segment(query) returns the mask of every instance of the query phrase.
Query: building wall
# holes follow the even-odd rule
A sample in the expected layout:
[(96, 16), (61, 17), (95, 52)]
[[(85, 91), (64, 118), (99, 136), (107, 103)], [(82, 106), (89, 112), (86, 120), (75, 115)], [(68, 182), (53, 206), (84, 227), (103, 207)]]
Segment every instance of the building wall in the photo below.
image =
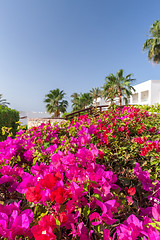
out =
[[(131, 97), (131, 104), (147, 104), (151, 105), (153, 104), (160, 103), (160, 80), (149, 80), (142, 83), (135, 85), (134, 87), (136, 91)], [(133, 101), (136, 94), (138, 94), (138, 102), (136, 103)]]
[[(136, 90), (131, 97), (130, 105), (131, 104), (149, 104), (150, 106), (151, 102), (151, 80), (148, 80), (148, 81), (138, 84), (134, 86), (135, 90)], [(137, 102), (133, 100), (136, 98), (135, 96), (137, 96), (138, 100), (137, 98), (138, 101)]]
[[(134, 87), (136, 91), (134, 92), (130, 98), (129, 104), (139, 104), (143, 105), (147, 104), (150, 105), (158, 103), (160, 103), (160, 80), (149, 80), (142, 83), (135, 85)], [(107, 102), (102, 98), (100, 98), (99, 101), (99, 105), (109, 104), (109, 102)], [(116, 97), (114, 102), (118, 105), (118, 97), (117, 99)], [(122, 98), (122, 104), (125, 104), (123, 100)]]
[(104, 105), (108, 103), (103, 99), (105, 98), (100, 98), (100, 96), (97, 100), (97, 101), (99, 104), (97, 105)]
[(160, 103), (160, 80), (151, 80), (151, 84), (152, 82), (151, 87), (151, 106), (153, 104)]

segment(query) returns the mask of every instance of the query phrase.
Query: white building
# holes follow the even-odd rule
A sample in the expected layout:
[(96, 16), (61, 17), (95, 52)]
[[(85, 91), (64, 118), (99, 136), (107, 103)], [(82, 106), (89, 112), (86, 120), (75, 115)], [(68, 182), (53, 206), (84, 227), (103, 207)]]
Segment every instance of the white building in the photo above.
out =
[(135, 85), (134, 87), (136, 91), (133, 93), (130, 99), (130, 104), (135, 104), (142, 105), (146, 104), (150, 105), (158, 103), (160, 103), (160, 80), (149, 80), (142, 83)]
[[(160, 103), (160, 80), (149, 80), (144, 82), (143, 82), (134, 86), (135, 90), (129, 100), (129, 104), (136, 105), (142, 105), (146, 104), (150, 105), (158, 103)], [(106, 101), (102, 98), (98, 98), (97, 101), (97, 105), (101, 105), (110, 104), (110, 101)], [(114, 101), (117, 105), (119, 104), (118, 99), (118, 97), (117, 96), (114, 100)], [(124, 99), (122, 99), (122, 105), (125, 105)]]

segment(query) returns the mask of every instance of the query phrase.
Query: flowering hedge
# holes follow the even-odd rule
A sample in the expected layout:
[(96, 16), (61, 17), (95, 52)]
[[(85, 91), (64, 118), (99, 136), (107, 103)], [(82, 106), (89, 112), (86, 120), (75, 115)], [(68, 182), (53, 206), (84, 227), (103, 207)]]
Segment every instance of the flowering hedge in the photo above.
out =
[(152, 113), (160, 113), (160, 104), (158, 103), (151, 105), (147, 105), (149, 104), (139, 106), (140, 108), (141, 109), (146, 110)]
[(160, 119), (158, 115), (151, 115), (147, 112), (133, 107), (125, 107), (121, 109), (111, 109), (97, 116), (92, 116), (85, 115), (66, 123), (54, 126), (42, 124), (38, 127), (34, 127), (26, 131), (21, 129), (14, 139), (10, 138), (0, 143), (0, 235), (2, 239), (34, 239), (38, 240), (61, 239), (89, 240), (98, 239), (110, 240), (115, 239), (133, 240), (140, 239), (160, 239), (160, 185), (159, 178), (160, 144), (159, 133)]
[(8, 129), (10, 130), (10, 134), (15, 135), (17, 130), (17, 128), (19, 125), (19, 112), (13, 109), (7, 108), (9, 107), (5, 107), (1, 105), (0, 106), (0, 141), (2, 141), (6, 139), (6, 134), (4, 133), (3, 132), (2, 128), (5, 127), (8, 131)]

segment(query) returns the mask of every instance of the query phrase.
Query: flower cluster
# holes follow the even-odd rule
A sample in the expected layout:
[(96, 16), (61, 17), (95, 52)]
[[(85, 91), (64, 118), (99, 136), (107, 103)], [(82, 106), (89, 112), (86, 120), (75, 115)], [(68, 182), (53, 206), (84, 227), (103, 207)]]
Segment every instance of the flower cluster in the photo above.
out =
[(30, 228), (30, 224), (33, 220), (33, 214), (32, 210), (28, 209), (27, 209), (23, 211), (20, 210), (20, 202), (16, 203), (16, 202), (13, 203), (5, 205), (7, 206), (0, 205), (0, 234), (3, 238), (14, 239), (18, 236), (23, 235), (24, 237), (29, 236), (27, 237), (32, 237), (31, 229)]
[(14, 139), (10, 138), (0, 143), (0, 236), (9, 239), (34, 239), (38, 240), (61, 239), (72, 239), (89, 240), (96, 239), (113, 240), (160, 239), (160, 187), (158, 167), (160, 143), (159, 139), (158, 116), (150, 115), (146, 112), (134, 107), (126, 107), (122, 108), (112, 109), (94, 117), (85, 115), (66, 123), (59, 125), (42, 124), (38, 127), (34, 127), (26, 131), (19, 131)]

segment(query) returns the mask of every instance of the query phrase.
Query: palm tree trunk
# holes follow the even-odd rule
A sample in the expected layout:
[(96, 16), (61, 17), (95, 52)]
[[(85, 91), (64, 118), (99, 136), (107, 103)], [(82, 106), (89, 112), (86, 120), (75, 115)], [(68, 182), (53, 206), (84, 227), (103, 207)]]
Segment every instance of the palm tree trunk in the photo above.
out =
[(119, 106), (121, 106), (122, 100), (122, 95), (120, 87), (118, 90), (119, 103)]
[(60, 115), (60, 111), (57, 109), (55, 112), (54, 117), (59, 117)]
[(95, 99), (96, 109), (97, 107), (97, 98), (95, 98)]
[(114, 102), (114, 98), (111, 98), (111, 104), (112, 106)]

